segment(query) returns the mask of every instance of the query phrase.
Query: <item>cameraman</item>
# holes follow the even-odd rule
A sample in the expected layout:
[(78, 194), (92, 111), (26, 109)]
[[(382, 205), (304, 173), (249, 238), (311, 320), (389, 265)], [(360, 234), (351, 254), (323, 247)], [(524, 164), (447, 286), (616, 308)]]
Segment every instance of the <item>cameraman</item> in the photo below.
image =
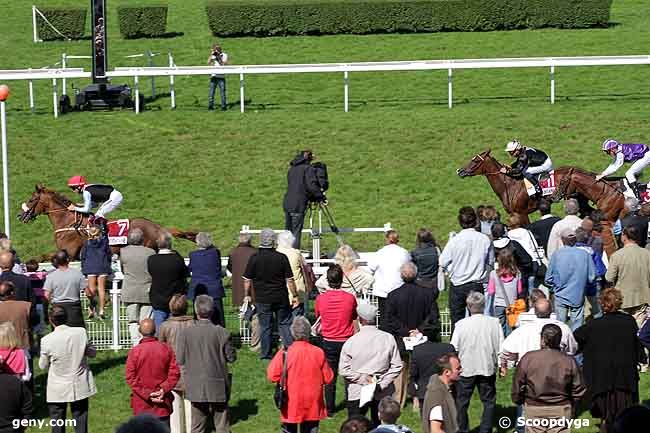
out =
[(309, 202), (326, 202), (326, 198), (322, 191), (317, 177), (315, 168), (311, 164), (314, 156), (311, 150), (303, 150), (297, 154), (295, 158), (291, 161), (287, 176), (288, 185), (283, 204), (285, 215), (285, 229), (291, 231), (295, 237), (294, 248), (300, 249), (301, 234), (303, 227), (305, 212)]
[[(227, 111), (226, 92), (226, 83), (224, 74), (211, 74), (208, 101), (208, 110), (214, 110), (214, 97), (217, 85), (219, 87), (221, 99), (221, 107), (222, 111)], [(208, 65), (217, 67), (226, 65), (228, 62), (228, 56), (222, 49), (219, 44), (214, 44), (210, 55), (208, 59)]]

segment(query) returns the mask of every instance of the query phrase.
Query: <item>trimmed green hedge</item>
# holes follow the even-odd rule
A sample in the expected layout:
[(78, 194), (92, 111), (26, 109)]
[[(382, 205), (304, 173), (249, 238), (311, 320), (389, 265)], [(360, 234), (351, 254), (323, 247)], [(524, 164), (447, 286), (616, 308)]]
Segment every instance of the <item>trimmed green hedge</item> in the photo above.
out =
[[(87, 10), (84, 8), (39, 8), (39, 10), (55, 28), (59, 30), (65, 37), (71, 39), (79, 39), (83, 36), (85, 31)], [(44, 21), (42, 17), (37, 16), (37, 27), (39, 38), (43, 40), (50, 40), (65, 39), (57, 33)]]
[(210, 29), (214, 35), (227, 36), (251, 35), (258, 36), (326, 34), (357, 34), (403, 32), (467, 31), (482, 31), (547, 27), (570, 28), (583, 28), (599, 26), (607, 26), (612, 0), (385, 0), (327, 0), (319, 2), (313, 0), (299, 3), (288, 3), (282, 0), (259, 2), (254, 0), (234, 3), (228, 0), (224, 2), (210, 3), (206, 7)]
[(159, 37), (166, 34), (168, 6), (163, 5), (159, 6), (152, 6), (118, 7), (118, 17), (120, 32), (123, 37), (127, 39)]

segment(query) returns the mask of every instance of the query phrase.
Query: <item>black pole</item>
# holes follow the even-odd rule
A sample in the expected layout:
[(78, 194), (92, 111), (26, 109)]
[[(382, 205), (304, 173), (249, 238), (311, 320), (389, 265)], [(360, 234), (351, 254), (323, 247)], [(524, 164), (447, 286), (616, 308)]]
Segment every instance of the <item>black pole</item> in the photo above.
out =
[(91, 46), (92, 44), (92, 73), (93, 83), (106, 83), (107, 79), (106, 76), (108, 60), (107, 45), (106, 20), (105, 15), (105, 4), (106, 0), (91, 0), (92, 22), (92, 26), (93, 32)]

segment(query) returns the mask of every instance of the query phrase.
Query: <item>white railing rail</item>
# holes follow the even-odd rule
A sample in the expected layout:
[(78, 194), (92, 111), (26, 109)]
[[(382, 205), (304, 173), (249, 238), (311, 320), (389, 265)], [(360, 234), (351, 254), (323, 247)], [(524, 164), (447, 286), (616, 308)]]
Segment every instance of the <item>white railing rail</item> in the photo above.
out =
[[(613, 66), (636, 65), (650, 65), (650, 55), (632, 55), (625, 56), (540, 57), (517, 58), (425, 60), (408, 61), (304, 64), (246, 65), (220, 66), (176, 66), (171, 59), (169, 67), (118, 67), (106, 74), (110, 78), (132, 77), (135, 83), (135, 93), (139, 93), (138, 84), (140, 77), (168, 76), (171, 80), (176, 76), (204, 76), (213, 74), (238, 75), (240, 87), (240, 111), (245, 112), (245, 75), (262, 74), (325, 73), (343, 73), (344, 112), (349, 110), (349, 96), (350, 74), (358, 72), (423, 71), (428, 70), (447, 70), (448, 107), (453, 108), (453, 70), (521, 68), (549, 68), (550, 96), (550, 103), (555, 104), (555, 68), (562, 67)], [(51, 70), (34, 70), (0, 71), (0, 80), (25, 80), (52, 79), (54, 87), (56, 78), (90, 78), (90, 72), (67, 69)], [(139, 99), (135, 97), (136, 112), (139, 112)], [(175, 94), (172, 105), (175, 109)]]

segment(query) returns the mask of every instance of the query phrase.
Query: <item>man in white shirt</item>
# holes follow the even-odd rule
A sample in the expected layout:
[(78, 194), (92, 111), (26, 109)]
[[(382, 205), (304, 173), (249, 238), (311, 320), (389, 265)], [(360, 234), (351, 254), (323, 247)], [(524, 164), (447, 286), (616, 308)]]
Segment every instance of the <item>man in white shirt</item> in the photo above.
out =
[(457, 322), (466, 316), (466, 298), (471, 291), (483, 293), (484, 289), (483, 285), (487, 280), (490, 265), (494, 261), (490, 238), (475, 229), (477, 222), (477, 215), (472, 207), (464, 207), (459, 210), (458, 220), (462, 230), (457, 234), (450, 238), (440, 257), (440, 264), (449, 275), (451, 282), (449, 301), (450, 316), (453, 328)]
[(504, 338), (502, 327), (498, 318), (482, 315), (485, 308), (485, 296), (478, 292), (471, 292), (467, 298), (466, 303), (471, 315), (461, 320), (457, 323), (450, 342), (457, 350), (463, 369), (456, 386), (456, 406), (458, 414), (458, 433), (465, 433), (469, 431), (468, 409), (474, 389), (478, 388), (480, 398), (483, 405), (483, 412), (479, 429), (479, 433), (491, 433), (496, 405), (496, 372), (499, 350)]
[(555, 251), (564, 246), (560, 234), (564, 229), (568, 228), (575, 232), (575, 229), (581, 226), (582, 220), (577, 215), (579, 211), (579, 205), (576, 199), (567, 199), (564, 204), (564, 209), (566, 216), (552, 226), (548, 241), (547, 250), (546, 250), (549, 261)]
[(368, 268), (374, 275), (373, 295), (378, 298), (378, 302), (380, 322), (384, 316), (385, 304), (389, 293), (402, 286), (404, 282), (401, 277), (400, 269), (402, 265), (410, 261), (410, 253), (405, 249), (398, 245), (399, 241), (399, 235), (397, 231), (393, 230), (389, 230), (385, 234), (386, 245), (377, 251), (371, 258), (368, 263)]

